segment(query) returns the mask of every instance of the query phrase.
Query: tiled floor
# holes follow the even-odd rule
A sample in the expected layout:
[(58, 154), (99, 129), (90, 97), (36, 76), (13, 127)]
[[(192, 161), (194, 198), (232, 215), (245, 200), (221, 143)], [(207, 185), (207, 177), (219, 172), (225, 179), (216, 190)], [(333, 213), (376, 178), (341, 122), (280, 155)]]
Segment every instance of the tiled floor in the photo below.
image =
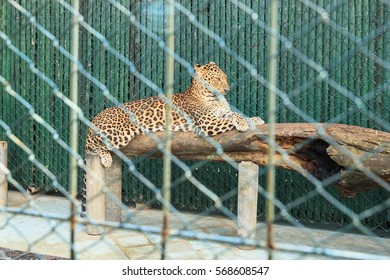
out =
[[(0, 213), (0, 247), (46, 255), (69, 258), (70, 254), (70, 236), (69, 223), (24, 215), (19, 215)], [(107, 229), (105, 234), (100, 236), (92, 236), (85, 234), (85, 225), (77, 224), (74, 246), (78, 259), (161, 259), (161, 236), (157, 234), (117, 229)], [(355, 234), (337, 234), (333, 231), (314, 229), (299, 229), (284, 225), (274, 225), (274, 238), (276, 242), (292, 244), (322, 247), (387, 256), (390, 258), (390, 237), (388, 233), (383, 233), (381, 237), (371, 237)], [(244, 249), (221, 243), (192, 239), (176, 238), (170, 237), (167, 247), (167, 259), (266, 259), (268, 256), (266, 251), (262, 249)], [(231, 220), (219, 217), (202, 216), (188, 213), (181, 213), (179, 217), (171, 215), (171, 226), (175, 229), (183, 229), (183, 221), (187, 221), (191, 230), (201, 233), (207, 233), (217, 235), (236, 236), (236, 224)], [(66, 216), (69, 212), (69, 203), (65, 198), (41, 195), (33, 195), (35, 205), (28, 205), (26, 200), (19, 192), (10, 192), (9, 199), (9, 207), (25, 207), (60, 216)], [(133, 222), (140, 225), (160, 227), (162, 219), (161, 211), (155, 210), (141, 210), (131, 209), (129, 213)], [(277, 259), (320, 259), (326, 257), (281, 251), (277, 251), (273, 257)], [(259, 240), (265, 240), (266, 229), (264, 224), (258, 224), (256, 236)], [(0, 259), (6, 257), (0, 254)]]

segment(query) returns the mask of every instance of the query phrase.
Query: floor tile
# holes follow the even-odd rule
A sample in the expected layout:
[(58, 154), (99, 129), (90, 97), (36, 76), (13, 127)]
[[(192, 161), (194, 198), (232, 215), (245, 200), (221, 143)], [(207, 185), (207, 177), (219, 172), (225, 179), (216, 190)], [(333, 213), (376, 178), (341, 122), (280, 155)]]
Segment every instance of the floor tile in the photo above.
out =
[(157, 260), (161, 259), (161, 254), (160, 249), (153, 245), (145, 245), (147, 246), (143, 246), (131, 247), (123, 248), (123, 250), (127, 257), (132, 260)]
[[(0, 247), (53, 256), (68, 258), (70, 254), (70, 226), (68, 221), (62, 222), (24, 215), (15, 215), (0, 213)], [(105, 234), (97, 236), (88, 235), (84, 224), (76, 224), (76, 241), (74, 245), (78, 259), (153, 259), (157, 260), (161, 258), (161, 234), (151, 233), (112, 228), (106, 229)], [(390, 256), (390, 238), (371, 237), (358, 234), (338, 234), (331, 230), (306, 228), (304, 230), (288, 225), (274, 225), (273, 235), (275, 242), (304, 245), (318, 245), (329, 248)], [(236, 246), (217, 242), (207, 241), (170, 236), (168, 240), (166, 258), (171, 259), (224, 259), (228, 260), (247, 259), (268, 259), (268, 254), (265, 249), (243, 250)], [(182, 229), (184, 225), (183, 220), (187, 222), (195, 232), (218, 236), (237, 236), (236, 222), (223, 217), (200, 215), (182, 212), (183, 213), (170, 215), (170, 229)], [(40, 210), (46, 215), (67, 215), (69, 211), (69, 203), (66, 199), (56, 196), (37, 195), (33, 197)], [(162, 224), (162, 214), (161, 210), (147, 209), (141, 210), (131, 209), (127, 212), (133, 217), (132, 221), (143, 226), (150, 226), (160, 229)], [(327, 257), (290, 252), (278, 251), (273, 254), (273, 259), (326, 259)], [(9, 207), (20, 207), (27, 204), (27, 200), (20, 193), (10, 191)], [(266, 237), (266, 227), (264, 223), (259, 223), (256, 230), (256, 239), (264, 241)], [(388, 236), (387, 232), (382, 236)]]
[(132, 235), (127, 237), (123, 237), (116, 239), (116, 244), (121, 247), (125, 248), (130, 247), (137, 246), (152, 245), (152, 244), (148, 238), (142, 233), (137, 234), (139, 235)]

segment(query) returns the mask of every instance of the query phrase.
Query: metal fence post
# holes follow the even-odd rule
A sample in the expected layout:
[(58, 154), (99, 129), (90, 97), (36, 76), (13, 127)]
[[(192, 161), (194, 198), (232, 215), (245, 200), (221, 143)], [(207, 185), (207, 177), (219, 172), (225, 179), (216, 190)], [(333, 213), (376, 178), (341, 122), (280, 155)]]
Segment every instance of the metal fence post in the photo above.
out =
[(277, 75), (278, 71), (278, 49), (279, 43), (277, 35), (279, 31), (278, 20), (278, 0), (272, 0), (270, 4), (270, 36), (269, 55), (270, 59), (269, 64), (269, 81), (268, 104), (268, 123), (269, 127), (268, 150), (269, 163), (267, 167), (267, 191), (269, 196), (266, 202), (267, 239), (267, 243), (269, 250), (269, 259), (274, 258), (272, 252), (274, 248), (273, 237), (273, 225), (275, 217), (275, 206), (272, 199), (275, 197), (275, 153), (276, 149), (275, 144), (275, 133), (276, 111), (276, 91), (278, 83), (278, 79)]
[(258, 176), (259, 166), (251, 162), (244, 161), (244, 162), (239, 163), (238, 186), (238, 235), (243, 238), (254, 239), (256, 231), (257, 215), (258, 186)]
[[(101, 163), (100, 158), (97, 154), (90, 152), (86, 152), (86, 164), (87, 168), (86, 175), (86, 206), (87, 218), (92, 220), (95, 222), (105, 222), (105, 196), (103, 192), (103, 188), (105, 184), (105, 168)], [(104, 233), (104, 229), (103, 227), (91, 224), (87, 224), (87, 233), (91, 235), (99, 235)]]
[[(79, 49), (79, 24), (78, 20), (79, 4), (79, 0), (72, 0), (72, 6), (75, 10), (75, 14), (72, 15), (71, 40), (71, 53), (74, 59), (71, 63), (70, 80), (70, 99), (74, 104), (78, 105), (78, 71)], [(76, 108), (72, 108), (70, 112), (70, 125), (69, 129), (70, 135), (69, 144), (73, 151), (78, 151), (78, 117), (77, 113)], [(77, 158), (71, 155), (70, 154), (69, 159), (70, 166), (69, 179), (70, 193), (72, 198), (76, 198), (77, 192), (77, 173), (78, 171)], [(76, 207), (72, 202), (70, 206), (72, 215), (71, 220), (71, 243), (73, 244), (75, 241), (75, 227)], [(74, 246), (71, 246), (71, 259), (75, 259), (75, 255)]]
[[(8, 183), (7, 181), (6, 174), (0, 170), (0, 207), (5, 207), (7, 206), (8, 198)], [(8, 157), (8, 145), (6, 141), (0, 141), (0, 163), (6, 167), (7, 167)]]
[[(166, 124), (164, 144), (164, 148), (165, 152), (163, 158), (163, 200), (164, 198), (163, 210), (162, 248), (161, 259), (166, 259), (167, 242), (169, 231), (169, 208), (171, 197), (171, 157), (168, 155), (171, 151), (171, 107), (167, 102), (166, 107)], [(166, 9), (167, 13), (166, 44), (169, 51), (166, 54), (166, 63), (165, 70), (166, 74), (165, 79), (165, 95), (169, 103), (171, 103), (174, 89), (174, 59), (173, 52), (174, 54), (175, 32), (174, 20), (175, 18), (175, 7), (174, 9), (175, 0), (168, 0)]]

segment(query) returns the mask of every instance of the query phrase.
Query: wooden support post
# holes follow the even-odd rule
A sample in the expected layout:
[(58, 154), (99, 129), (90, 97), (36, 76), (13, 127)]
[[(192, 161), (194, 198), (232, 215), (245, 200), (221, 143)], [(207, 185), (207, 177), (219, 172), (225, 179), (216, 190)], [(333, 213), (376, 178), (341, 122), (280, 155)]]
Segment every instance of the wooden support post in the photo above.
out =
[(122, 213), (121, 200), (122, 202), (122, 161), (116, 156), (112, 154), (113, 160), (111, 167), (105, 169), (105, 177), (107, 185), (108, 191), (105, 196), (105, 217), (107, 221), (119, 222), (121, 221)]
[[(7, 180), (6, 175), (3, 171), (0, 170), (0, 207), (5, 207), (7, 206), (8, 196), (8, 184)], [(8, 146), (6, 141), (0, 141), (0, 162), (3, 166), (7, 167), (8, 157)]]
[(238, 233), (240, 237), (245, 238), (251, 239), (255, 237), (256, 228), (257, 220), (257, 209), (258, 187), (258, 174), (259, 168), (257, 164), (247, 161), (239, 163), (238, 188)]
[[(101, 164), (100, 157), (96, 153), (88, 152), (86, 154), (86, 164), (87, 168), (86, 177), (86, 206), (87, 218), (97, 222), (101, 222), (105, 221), (105, 196), (103, 192), (103, 188), (105, 184), (105, 167)], [(104, 233), (104, 227), (98, 226), (91, 224), (87, 224), (87, 233), (91, 235), (99, 235)]]

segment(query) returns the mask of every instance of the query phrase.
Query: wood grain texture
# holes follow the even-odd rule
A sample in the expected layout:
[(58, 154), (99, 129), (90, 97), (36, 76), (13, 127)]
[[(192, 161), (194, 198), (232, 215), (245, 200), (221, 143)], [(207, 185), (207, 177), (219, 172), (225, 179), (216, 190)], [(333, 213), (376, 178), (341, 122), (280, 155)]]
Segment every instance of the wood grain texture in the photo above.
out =
[[(292, 170), (299, 172), (313, 181), (314, 177), (328, 185), (337, 186), (343, 196), (353, 196), (358, 193), (378, 188), (384, 188), (390, 190), (390, 133), (359, 127), (340, 124), (277, 123), (275, 132), (277, 147), (277, 167)], [(224, 161), (228, 158), (237, 162), (249, 161), (261, 166), (266, 166), (269, 160), (267, 154), (267, 146), (268, 125), (257, 126), (254, 131), (239, 132), (235, 130), (224, 133), (206, 140), (192, 132), (172, 132), (172, 153), (179, 158), (185, 160), (197, 160)], [(146, 135), (139, 135), (120, 151), (129, 157), (140, 157), (160, 158), (162, 154), (157, 147), (157, 142), (164, 140), (164, 132), (154, 133), (154, 139)], [(222, 148), (224, 154), (218, 153), (218, 147)]]

